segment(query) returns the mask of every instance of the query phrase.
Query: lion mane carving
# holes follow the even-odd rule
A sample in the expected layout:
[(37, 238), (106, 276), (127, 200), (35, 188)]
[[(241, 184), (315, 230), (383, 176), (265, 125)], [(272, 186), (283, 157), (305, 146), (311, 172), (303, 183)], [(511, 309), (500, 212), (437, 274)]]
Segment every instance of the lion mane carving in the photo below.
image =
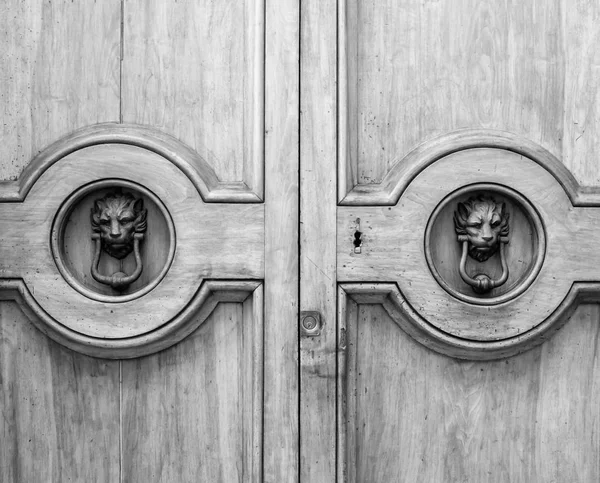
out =
[(124, 258), (132, 252), (134, 247), (134, 234), (139, 233), (145, 233), (147, 226), (146, 220), (147, 211), (143, 206), (143, 199), (135, 199), (131, 193), (120, 193), (114, 192), (106, 194), (103, 198), (95, 200), (91, 213), (91, 220), (92, 230), (100, 235), (102, 247), (109, 255), (120, 260)]
[(497, 252), (501, 241), (499, 238), (509, 236), (509, 214), (506, 209), (505, 203), (499, 204), (490, 196), (480, 195), (476, 197), (470, 197), (465, 203), (458, 203), (457, 209), (454, 213), (454, 221), (456, 234), (460, 236), (466, 236), (469, 244), (469, 255), (476, 260), (481, 262), (487, 260)]

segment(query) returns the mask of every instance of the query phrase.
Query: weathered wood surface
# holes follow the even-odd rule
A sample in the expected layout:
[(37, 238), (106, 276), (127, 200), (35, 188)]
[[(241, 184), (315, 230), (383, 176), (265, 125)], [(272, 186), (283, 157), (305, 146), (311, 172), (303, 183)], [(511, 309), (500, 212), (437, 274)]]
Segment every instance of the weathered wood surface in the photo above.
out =
[(120, 43), (121, 0), (109, 0), (85, 4), (68, 0), (40, 1), (6, 0), (0, 6), (0, 113), (2, 140), (0, 147), (0, 179), (15, 179), (35, 155), (59, 138), (82, 126), (103, 122), (119, 121)]
[[(455, 188), (474, 180), (450, 167), (436, 182), (419, 186), (424, 196), (414, 192), (409, 200), (399, 196), (427, 165), (459, 147), (457, 129), (496, 129), (509, 132), (503, 147), (548, 162), (560, 171), (559, 160), (570, 169), (559, 176), (567, 194), (541, 188), (538, 175), (522, 176), (499, 164), (496, 177), (482, 176), (481, 182), (506, 182), (536, 196), (549, 226), (549, 253), (544, 264), (558, 277), (554, 286), (548, 278), (527, 310), (540, 317), (538, 303), (564, 293), (573, 280), (597, 281), (597, 211), (588, 207), (598, 205), (597, 116), (598, 83), (594, 71), (597, 54), (599, 4), (586, 0), (571, 3), (531, 1), (502, 3), (487, 1), (396, 2), (380, 0), (367, 2), (339, 1), (339, 132), (338, 137), (339, 199), (352, 206), (338, 208), (338, 276), (339, 280), (398, 282), (403, 295), (420, 290), (422, 302), (432, 295), (426, 264), (418, 268), (412, 263), (423, 255), (423, 226), (432, 210), (426, 202), (427, 194), (451, 183)], [(595, 481), (600, 472), (598, 457), (597, 360), (598, 305), (581, 306), (567, 321), (563, 315), (556, 325), (567, 324), (546, 343), (511, 359), (492, 362), (460, 362), (421, 347), (403, 333), (381, 306), (349, 304), (340, 306), (340, 357), (339, 442), (338, 481), (524, 481)], [(569, 303), (597, 299), (598, 283), (577, 284), (581, 297), (569, 293)], [(449, 320), (463, 320), (464, 311), (449, 311), (433, 303), (417, 314), (438, 314)], [(355, 219), (365, 222), (362, 255), (352, 254)], [(502, 326), (508, 318), (481, 314), (483, 319)], [(364, 302), (375, 304), (378, 298), (365, 288)], [(419, 248), (409, 241), (420, 235)], [(411, 334), (421, 341), (420, 328)], [(560, 279), (571, 278), (560, 290)], [(408, 217), (395, 215), (405, 208)], [(345, 341), (343, 329), (352, 334)]]
[(262, 426), (262, 381), (263, 357), (262, 294), (242, 304), (220, 304), (198, 330), (176, 346), (160, 353), (122, 363), (123, 481), (134, 482), (161, 481), (261, 482)]
[[(142, 325), (186, 294), (192, 295), (182, 317), (191, 319), (165, 335), (165, 325), (150, 334), (160, 334), (168, 344), (188, 335), (216, 307), (216, 315), (178, 347), (123, 365), (123, 394), (119, 400), (119, 363), (87, 358), (61, 347), (32, 327), (14, 303), (2, 301), (1, 324), (13, 322), (6, 306), (19, 316), (15, 331), (3, 331), (3, 352), (12, 358), (1, 360), (3, 421), (8, 425), (2, 445), (2, 481), (147, 481), (160, 474), (210, 481), (263, 481), (263, 394), (268, 407), (269, 425), (265, 428), (267, 481), (293, 481), (298, 475), (297, 286), (297, 174), (298, 118), (298, 102), (287, 103), (298, 90), (298, 14), (296, 2), (274, 5), (265, 13), (265, 2), (206, 2), (173, 3), (166, 11), (161, 3), (108, 1), (88, 6), (62, 2), (5, 2), (2, 7), (2, 79), (7, 90), (2, 94), (4, 119), (14, 115), (18, 122), (6, 122), (1, 176), (12, 181), (1, 185), (0, 194), (15, 202), (3, 210), (2, 276), (14, 279), (2, 284), (3, 296), (32, 304), (31, 294), (18, 279), (16, 258), (26, 265), (24, 279), (38, 276), (46, 268), (55, 270), (48, 248), (48, 231), (57, 208), (75, 186), (109, 175), (138, 180), (168, 202), (173, 218), (186, 218), (177, 230), (178, 244), (174, 265), (182, 262), (182, 280), (167, 298), (134, 311)], [(42, 168), (36, 164), (18, 181), (14, 180), (39, 150), (83, 125), (122, 120), (146, 124), (173, 134), (195, 148), (178, 157), (178, 148), (169, 141), (142, 147), (116, 127), (119, 147), (97, 171), (92, 170), (96, 153), (111, 146), (90, 146), (75, 153), (63, 152), (73, 163), (60, 175), (56, 158)], [(267, 159), (273, 173), (270, 232), (270, 284), (266, 310), (270, 333), (263, 333), (263, 291), (254, 280), (265, 278), (264, 204), (240, 205), (261, 202), (264, 180), (264, 116), (267, 111), (272, 133)], [(94, 330), (112, 317), (89, 311), (81, 320)], [(172, 160), (173, 166), (161, 174), (141, 158), (157, 160), (162, 155)], [(235, 287), (221, 282), (192, 287), (210, 273), (219, 278), (242, 279)], [(44, 401), (31, 416), (19, 397), (30, 393)], [(271, 106), (264, 99), (265, 53), (269, 55)], [(183, 169), (192, 182), (174, 174), (187, 156), (196, 170)], [(63, 281), (59, 276), (43, 281), (47, 291), (60, 290)], [(19, 224), (32, 232), (29, 238), (3, 228)], [(99, 385), (96, 365), (109, 368), (101, 375), (115, 386)], [(271, 47), (265, 49), (265, 17), (269, 17)], [(37, 430), (51, 439), (34, 438), (35, 449), (26, 438)], [(265, 396), (262, 387), (263, 370), (272, 390)], [(210, 216), (199, 195), (213, 202)], [(119, 156), (121, 147), (142, 157)], [(269, 360), (264, 364), (263, 340), (268, 346)], [(112, 142), (97, 135), (95, 145)], [(42, 363), (32, 363), (31, 357), (42, 355)], [(70, 304), (62, 303), (62, 313), (68, 314)], [(130, 346), (128, 356), (141, 355)], [(165, 394), (158, 384), (174, 390)], [(236, 302), (226, 306), (216, 305), (221, 301)], [(200, 411), (198, 399), (208, 402)], [(23, 304), (29, 318), (36, 316)], [(157, 444), (156, 434), (168, 447)]]
[[(34, 327), (16, 303), (1, 301), (0, 310), (0, 482), (90, 481), (113, 482), (120, 479), (119, 444), (119, 362), (93, 359), (60, 346)], [(0, 5), (0, 122), (2, 128), (2, 142), (0, 146), (0, 179), (15, 180), (34, 156), (59, 138), (81, 127), (96, 123), (119, 120), (119, 88), (121, 0), (85, 3), (67, 1), (35, 1), (7, 0)], [(0, 223), (4, 232), (12, 219), (2, 215)]]
[(265, 14), (264, 1), (209, 0), (200, 2), (184, 2), (166, 3), (159, 0), (137, 0), (124, 2), (123, 74), (122, 121), (156, 127), (175, 136), (199, 152), (200, 156), (208, 161), (222, 181), (244, 183), (261, 198), (263, 193), (264, 147), (264, 70)]
[(319, 311), (323, 325), (320, 337), (300, 337), (300, 372), (300, 480), (306, 482), (319, 482), (334, 481), (336, 468), (335, 448), (336, 440), (335, 397), (336, 322), (336, 247), (329, 241), (336, 236), (336, 76), (335, 19), (329, 12), (335, 11), (335, 1), (302, 1), (301, 28), (301, 104), (300, 215), (300, 306), (302, 311)]
[(15, 302), (1, 301), (0, 307), (0, 481), (6, 483), (64, 481), (82, 481), (115, 482), (120, 478), (119, 362), (96, 359), (76, 353), (54, 342), (35, 328)]
[[(565, 55), (579, 56), (591, 54), (576, 53), (577, 39), (563, 32), (564, 17), (568, 15), (572, 26), (590, 15), (585, 11), (592, 2), (582, 2), (582, 8), (561, 9), (559, 3), (535, 0), (498, 6), (495, 2), (474, 0), (427, 2), (409, 1), (400, 5), (392, 0), (361, 2), (349, 0), (340, 2), (341, 30), (340, 63), (346, 75), (340, 79), (342, 103), (347, 102), (345, 118), (340, 120), (342, 164), (349, 172), (349, 185), (379, 183), (393, 165), (417, 145), (438, 135), (458, 129), (479, 127), (509, 131), (527, 137), (559, 156), (562, 152), (565, 86), (566, 63)], [(589, 43), (593, 34), (589, 32), (583, 38)], [(570, 42), (561, 42), (565, 35)]]
[[(598, 138), (597, 133), (600, 126), (598, 114), (598, 93), (600, 89), (600, 81), (596, 72), (598, 61), (598, 52), (597, 45), (600, 38), (600, 32), (597, 27), (596, 19), (600, 18), (600, 3), (589, 0), (576, 0), (569, 3), (569, 8), (561, 8), (563, 62), (565, 71), (562, 108), (564, 112), (561, 136), (562, 144), (562, 154), (561, 159), (582, 185), (598, 188), (600, 184), (600, 165), (595, 154), (598, 150)], [(553, 100), (555, 104), (560, 104), (561, 98)]]
[[(600, 261), (595, 248), (600, 240), (597, 227), (600, 222), (600, 208), (574, 208), (561, 186), (552, 175), (537, 164), (516, 154), (504, 151), (483, 149), (459, 152), (445, 158), (424, 171), (410, 185), (395, 207), (340, 207), (338, 213), (338, 280), (344, 282), (396, 282), (404, 297), (425, 320), (449, 334), (472, 340), (497, 340), (516, 336), (536, 327), (558, 307), (576, 281), (600, 282)], [(424, 256), (424, 237), (427, 220), (435, 208), (447, 194), (464, 185), (488, 181), (510, 186), (525, 196), (536, 207), (545, 226), (547, 244), (545, 259), (540, 274), (528, 290), (521, 296), (507, 303), (490, 308), (461, 303), (439, 286), (431, 274)], [(356, 218), (360, 219), (364, 234), (361, 254), (354, 254), (352, 242)]]
[[(117, 338), (136, 336), (157, 328), (172, 320), (193, 298), (203, 279), (220, 278), (261, 279), (263, 274), (263, 206), (258, 204), (237, 205), (231, 204), (204, 204), (195, 188), (187, 177), (173, 165), (158, 155), (133, 146), (121, 145), (100, 145), (76, 151), (48, 169), (33, 187), (22, 204), (0, 204), (0, 217), (8, 223), (1, 234), (0, 259), (3, 278), (23, 278), (42, 308), (70, 329), (92, 337)], [(54, 215), (66, 197), (78, 187), (99, 179), (115, 177), (131, 180), (151, 190), (165, 205), (173, 220), (175, 228), (177, 249), (176, 256), (165, 278), (152, 292), (152, 296), (133, 300), (116, 305), (92, 300), (71, 288), (58, 272), (48, 242)], [(81, 236), (91, 236), (88, 230)]]
[(299, 380), (298, 361), (299, 264), (298, 257), (299, 191), (298, 179), (299, 161), (299, 3), (295, 0), (283, 0), (276, 2), (266, 2), (266, 67), (265, 94), (266, 98), (265, 143), (265, 170), (269, 181), (265, 187), (265, 367), (264, 420), (264, 479), (268, 482), (297, 482), (299, 477), (298, 442), (299, 438), (298, 405)]
[(380, 305), (350, 306), (346, 320), (347, 340), (347, 367), (340, 380), (340, 388), (346, 399), (346, 413), (340, 416), (345, 425), (347, 449), (339, 454), (346, 464), (347, 481), (479, 481), (494, 482), (593, 481), (600, 472), (598, 431), (600, 408), (597, 399), (598, 346), (599, 314), (598, 305), (583, 305), (558, 335), (543, 345), (513, 358), (492, 362), (462, 362), (424, 349), (399, 329)]

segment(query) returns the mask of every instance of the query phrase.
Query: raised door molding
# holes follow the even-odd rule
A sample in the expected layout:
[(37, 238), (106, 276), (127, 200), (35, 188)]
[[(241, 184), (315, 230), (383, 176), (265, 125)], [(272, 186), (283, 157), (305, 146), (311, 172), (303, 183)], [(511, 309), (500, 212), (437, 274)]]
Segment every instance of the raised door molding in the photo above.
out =
[(445, 134), (418, 146), (403, 158), (398, 160), (380, 183), (368, 184), (357, 184), (354, 180), (353, 167), (340, 149), (338, 187), (340, 205), (366, 206), (395, 205), (406, 188), (419, 173), (442, 158), (456, 152), (476, 148), (485, 148), (505, 150), (519, 154), (535, 162), (553, 174), (564, 189), (574, 206), (595, 206), (600, 204), (600, 187), (582, 187), (567, 168), (549, 151), (532, 141), (508, 132), (492, 130), (464, 129)]
[[(429, 347), (451, 356), (469, 359), (491, 359), (513, 355), (542, 342), (562, 325), (580, 302), (598, 300), (600, 291), (600, 190), (580, 187), (567, 169), (550, 153), (532, 142), (507, 133), (468, 130), (451, 133), (420, 147), (395, 166), (386, 178), (387, 183), (367, 190), (361, 187), (351, 191), (338, 208), (338, 279), (345, 291), (362, 303), (382, 303), (399, 326)], [(507, 283), (486, 293), (475, 293), (458, 274), (462, 240), (456, 236), (452, 213), (472, 193), (488, 193), (512, 201), (508, 209), (516, 224), (507, 235), (505, 249), (509, 271)], [(500, 261), (496, 260), (495, 278), (500, 277)], [(473, 263), (493, 268), (491, 260)], [(360, 231), (360, 249), (356, 247), (356, 231)], [(436, 218), (442, 218), (441, 228), (435, 228)]]
[[(54, 144), (37, 156), (18, 180), (1, 184), (0, 194), (0, 218), (6, 222), (0, 237), (0, 289), (3, 298), (16, 298), (40, 329), (58, 342), (81, 352), (99, 357), (116, 358), (135, 357), (168, 347), (194, 330), (220, 301), (242, 302), (255, 293), (264, 277), (264, 206), (259, 197), (244, 186), (220, 183), (211, 168), (191, 149), (175, 139), (156, 130), (137, 126), (103, 124), (81, 130)], [(124, 286), (99, 283), (93, 275), (94, 233), (89, 214), (95, 200), (109, 193), (113, 188), (143, 200), (148, 211), (147, 230), (141, 233), (135, 258), (145, 259), (142, 277)], [(142, 263), (133, 263), (134, 253), (128, 253), (122, 261), (105, 253), (102, 260), (104, 273), (111, 278), (116, 273), (134, 273)]]
[[(253, 191), (246, 182), (233, 183), (220, 181), (211, 165), (195, 151), (175, 138), (159, 130), (149, 127), (137, 125), (110, 123), (104, 123), (83, 128), (68, 135), (46, 148), (30, 162), (16, 181), (0, 181), (0, 201), (23, 201), (31, 188), (43, 173), (57, 162), (72, 153), (89, 147), (107, 144), (129, 145), (153, 152), (173, 163), (191, 180), (205, 202), (228, 203), (262, 203), (263, 190)], [(259, 163), (258, 173), (263, 176), (262, 163)], [(263, 186), (262, 181), (258, 186)]]

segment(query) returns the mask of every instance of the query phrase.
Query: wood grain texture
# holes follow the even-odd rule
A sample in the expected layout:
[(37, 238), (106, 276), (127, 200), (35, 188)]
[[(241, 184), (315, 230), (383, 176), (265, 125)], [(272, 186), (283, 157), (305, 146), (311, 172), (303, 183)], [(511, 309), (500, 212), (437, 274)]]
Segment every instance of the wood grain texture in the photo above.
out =
[(596, 2), (586, 0), (566, 1), (561, 2), (561, 13), (563, 29), (563, 38), (562, 45), (565, 67), (564, 106), (564, 117), (562, 135), (562, 160), (581, 184), (590, 187), (600, 187), (600, 165), (597, 161), (598, 143), (597, 131), (600, 124), (600, 116), (598, 68), (599, 62), (597, 45), (600, 40), (600, 32), (597, 28), (597, 23), (600, 18), (600, 5)]
[[(517, 336), (539, 325), (555, 311), (576, 281), (600, 281), (596, 258), (598, 238), (597, 228), (600, 211), (596, 208), (573, 208), (562, 187), (549, 173), (522, 156), (498, 150), (468, 150), (450, 155), (423, 171), (409, 186), (395, 207), (340, 207), (338, 211), (338, 280), (346, 281), (396, 282), (403, 295), (416, 311), (430, 323), (450, 334), (470, 340), (498, 340)], [(493, 310), (479, 306), (459, 302), (439, 286), (431, 274), (425, 259), (423, 246), (426, 223), (434, 209), (447, 194), (466, 184), (490, 181), (509, 186), (522, 194), (535, 206), (545, 226), (547, 244), (545, 260), (539, 275), (529, 289), (521, 296), (508, 303), (495, 306)], [(353, 253), (352, 243), (356, 217), (360, 218), (364, 233), (361, 255)]]
[(498, 6), (496, 2), (472, 0), (428, 2), (409, 1), (402, 4), (388, 0), (361, 1), (340, 1), (341, 29), (340, 63), (341, 103), (347, 103), (347, 108), (339, 111), (345, 118), (340, 119), (340, 164), (347, 163), (351, 185), (380, 183), (393, 165), (417, 145), (439, 134), (462, 128), (484, 128), (505, 130), (527, 137), (560, 156), (562, 148), (563, 106), (565, 65), (563, 57), (561, 11), (558, 0), (549, 5), (546, 1), (511, 2)]
[(345, 424), (347, 450), (341, 456), (347, 463), (347, 478), (337, 481), (479, 481), (494, 482), (593, 481), (600, 470), (597, 454), (600, 444), (597, 434), (600, 421), (600, 409), (596, 403), (598, 363), (598, 306), (582, 305), (574, 317), (577, 323), (567, 324), (552, 340), (533, 350), (514, 358), (493, 362), (463, 362), (435, 354), (415, 343), (393, 323), (380, 305), (355, 305), (347, 312), (347, 368), (340, 376), (340, 386), (345, 388), (347, 400), (346, 413), (341, 417)]
[[(346, 306), (341, 301), (349, 298), (359, 304), (381, 304), (389, 315), (405, 332), (424, 345), (440, 353), (456, 358), (470, 360), (494, 360), (519, 354), (548, 340), (566, 323), (581, 304), (600, 302), (600, 283), (590, 283), (576, 282), (556, 310), (546, 319), (534, 328), (511, 338), (485, 341), (466, 339), (441, 330), (428, 322), (421, 313), (407, 303), (396, 284), (384, 283), (343, 283), (338, 286), (338, 296), (338, 313), (342, 313)], [(345, 339), (338, 336), (340, 345)]]
[(111, 0), (83, 4), (67, 0), (49, 1), (6, 0), (0, 6), (0, 115), (3, 141), (0, 147), (0, 179), (16, 179), (31, 159), (45, 147), (77, 128), (95, 123), (119, 120), (119, 102), (121, 0)]
[(300, 4), (295, 0), (282, 0), (266, 3), (266, 98), (265, 143), (265, 171), (268, 175), (268, 182), (265, 187), (265, 306), (265, 375), (264, 428), (264, 481), (274, 483), (299, 481), (298, 427), (299, 369), (298, 353), (299, 343), (298, 325), (299, 321), (299, 262), (298, 258), (299, 192), (299, 40)]
[(300, 205), (300, 306), (303, 311), (317, 310), (320, 314), (323, 325), (319, 337), (301, 337), (300, 342), (300, 388), (300, 480), (308, 482), (335, 481), (335, 450), (336, 438), (335, 400), (336, 318), (336, 247), (329, 242), (336, 237), (336, 95), (335, 76), (336, 66), (335, 17), (330, 13), (336, 9), (334, 1), (302, 1), (301, 26), (301, 98)]
[(0, 309), (0, 480), (6, 483), (62, 481), (93, 481), (111, 483), (119, 480), (119, 362), (94, 359), (71, 351), (53, 342), (32, 325), (15, 302), (1, 301)]
[(183, 339), (196, 329), (208, 316), (219, 302), (243, 302), (258, 286), (260, 282), (246, 281), (204, 281), (194, 298), (177, 317), (158, 329), (138, 336), (125, 338), (105, 339), (90, 337), (65, 327), (46, 313), (22, 281), (14, 280), (0, 281), (0, 300), (16, 300), (30, 320), (41, 331), (56, 341), (74, 350), (97, 357), (113, 358), (133, 358), (159, 351), (176, 343)]
[[(34, 186), (23, 203), (0, 204), (0, 217), (9, 223), (1, 236), (2, 278), (24, 279), (37, 298), (37, 303), (52, 317), (59, 319), (61, 324), (74, 331), (90, 337), (117, 338), (137, 336), (162, 326), (179, 314), (195, 295), (203, 279), (261, 279), (263, 274), (264, 237), (263, 232), (263, 205), (248, 204), (241, 207), (233, 204), (204, 204), (191, 180), (172, 164), (157, 154), (131, 145), (105, 144), (76, 151), (49, 167)], [(91, 300), (70, 287), (58, 272), (48, 242), (53, 217), (68, 194), (81, 186), (99, 179), (114, 177), (127, 179), (146, 187), (164, 203), (175, 227), (177, 248), (174, 260), (164, 279), (152, 292), (152, 296), (115, 305)]]
[(344, 165), (339, 166), (338, 185), (339, 200), (341, 205), (366, 205), (370, 206), (381, 205), (395, 205), (406, 188), (421, 172), (444, 157), (459, 151), (481, 148), (500, 149), (516, 153), (532, 160), (551, 173), (563, 187), (574, 205), (579, 206), (594, 206), (600, 204), (600, 189), (596, 187), (582, 186), (558, 158), (540, 145), (526, 138), (502, 131), (475, 129), (462, 129), (441, 135), (416, 147), (389, 170), (381, 183), (354, 185), (347, 179), (348, 173)]
[(26, 166), (18, 180), (8, 181), (0, 181), (0, 199), (7, 201), (23, 201), (33, 186), (44, 172), (64, 158), (80, 150), (104, 144), (115, 144), (139, 147), (155, 153), (168, 160), (186, 174), (206, 202), (256, 203), (261, 201), (260, 197), (243, 182), (224, 182), (219, 180), (212, 166), (194, 150), (172, 136), (152, 127), (129, 124), (101, 123), (97, 125), (81, 128), (56, 141), (41, 152)]
[(263, 355), (262, 294), (243, 304), (219, 304), (203, 325), (177, 346), (152, 356), (123, 362), (123, 481), (134, 482), (159, 481), (202, 481), (219, 482), (244, 481), (261, 482), (262, 426), (261, 416), (263, 391), (262, 381)]
[(156, 0), (127, 1), (124, 8), (123, 121), (154, 126), (175, 136), (195, 149), (213, 168), (221, 181), (243, 183), (261, 199), (263, 194), (264, 148), (264, 1), (235, 1), (207, 0), (200, 2), (183, 2), (167, 3)]

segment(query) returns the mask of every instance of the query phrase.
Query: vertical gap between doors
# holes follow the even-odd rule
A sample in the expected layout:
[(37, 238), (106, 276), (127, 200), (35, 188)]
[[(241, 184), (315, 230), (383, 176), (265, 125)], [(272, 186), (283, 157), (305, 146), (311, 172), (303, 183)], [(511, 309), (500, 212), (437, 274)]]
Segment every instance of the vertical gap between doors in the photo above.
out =
[(298, 289), (297, 298), (298, 302), (297, 309), (297, 334), (298, 366), (297, 372), (298, 388), (297, 404), (298, 410), (297, 414), (298, 420), (298, 461), (297, 470), (298, 474), (297, 478), (299, 483), (301, 478), (302, 450), (301, 425), (302, 403), (301, 392), (302, 394), (301, 349), (301, 333), (300, 329), (301, 319), (301, 289), (302, 283), (301, 274), (301, 222), (302, 218), (301, 205), (302, 201), (301, 180), (301, 165), (302, 161), (301, 154), (302, 95), (302, 13), (303, 1), (299, 0), (299, 4), (298, 19), (299, 23), (298, 36), (298, 132), (298, 179), (297, 177), (298, 201), (297, 236), (298, 244)]

